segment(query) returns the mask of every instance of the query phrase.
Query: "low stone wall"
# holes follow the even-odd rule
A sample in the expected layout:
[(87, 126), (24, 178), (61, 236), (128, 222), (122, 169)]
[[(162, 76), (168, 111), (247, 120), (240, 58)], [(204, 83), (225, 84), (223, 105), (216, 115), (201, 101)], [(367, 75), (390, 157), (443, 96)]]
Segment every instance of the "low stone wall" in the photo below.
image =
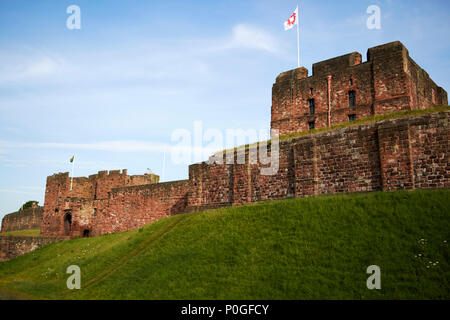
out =
[(29, 208), (24, 210), (12, 213), (5, 215), (2, 221), (1, 232), (6, 232), (19, 230), (32, 229), (37, 229), (41, 227), (41, 225), (43, 214), (43, 207), (37, 207)]
[(69, 239), (66, 237), (44, 237), (22, 236), (0, 236), (0, 261), (6, 261), (22, 255), (35, 250), (51, 243), (59, 241)]

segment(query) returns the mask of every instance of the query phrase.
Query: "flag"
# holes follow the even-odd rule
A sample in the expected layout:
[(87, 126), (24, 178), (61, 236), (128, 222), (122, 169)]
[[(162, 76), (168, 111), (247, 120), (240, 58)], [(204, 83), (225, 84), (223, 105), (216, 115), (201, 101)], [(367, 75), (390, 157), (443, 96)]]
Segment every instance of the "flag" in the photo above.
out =
[(74, 157), (73, 155), (70, 159), (70, 163), (72, 163), (74, 161)]
[(295, 26), (294, 25), (298, 24), (298, 5), (297, 7), (293, 13), (284, 23), (284, 29), (285, 31), (290, 29)]
[(300, 55), (299, 36), (299, 32), (298, 13), (298, 4), (295, 10), (292, 14), (284, 23), (284, 29), (285, 31), (289, 30), (295, 26), (296, 24), (297, 26), (297, 60), (298, 68), (300, 68)]

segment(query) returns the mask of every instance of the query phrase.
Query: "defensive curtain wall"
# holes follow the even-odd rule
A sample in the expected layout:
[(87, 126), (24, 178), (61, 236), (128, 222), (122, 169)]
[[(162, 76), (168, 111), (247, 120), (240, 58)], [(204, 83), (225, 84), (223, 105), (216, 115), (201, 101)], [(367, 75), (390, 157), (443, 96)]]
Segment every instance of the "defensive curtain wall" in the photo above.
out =
[[(268, 200), (328, 194), (411, 189), (446, 188), (450, 187), (449, 138), (449, 110), (349, 127), (280, 141), (276, 163), (262, 165), (258, 157), (255, 162), (249, 161), (250, 148), (244, 148), (245, 162), (238, 164), (238, 149), (223, 155), (223, 164), (203, 162), (189, 166), (189, 179), (179, 181), (112, 188), (103, 199), (90, 199), (70, 196), (61, 199), (61, 204), (57, 206), (57, 199), (47, 200), (41, 229), (43, 234), (51, 236), (88, 236), (127, 230), (139, 227), (161, 218), (181, 213)], [(66, 173), (49, 177), (47, 188), (52, 188), (52, 181), (61, 177), (68, 177)], [(273, 174), (261, 174), (261, 168), (275, 167)], [(269, 156), (274, 146), (268, 145)], [(66, 222), (69, 214), (71, 222)], [(51, 213), (45, 217), (45, 212)]]
[[(259, 145), (258, 154), (267, 154), (271, 161), (267, 164), (260, 156), (254, 157), (253, 147), (246, 147), (214, 155), (213, 160), (189, 165), (189, 179), (158, 184), (159, 177), (153, 174), (128, 176), (126, 171), (103, 171), (91, 176), (71, 179), (68, 173), (55, 174), (47, 178), (45, 200), (40, 227), (42, 240), (0, 237), (1, 259), (15, 256), (46, 243), (72, 237), (92, 236), (138, 228), (153, 221), (176, 214), (268, 200), (329, 194), (410, 189), (450, 188), (449, 139), (449, 110), (350, 126), (344, 128), (283, 139), (276, 143), (276, 138), (267, 145)], [(446, 92), (432, 81), (426, 72), (412, 60), (406, 48), (399, 41), (368, 49), (367, 62), (362, 62), (361, 54), (356, 52), (314, 64), (312, 77), (304, 67), (288, 71), (278, 76), (273, 88), (271, 129), (277, 129), (282, 135), (349, 122), (359, 118), (408, 110), (425, 109), (448, 104)], [(31, 217), (17, 222), (9, 215), (4, 218), (5, 228), (31, 226)]]

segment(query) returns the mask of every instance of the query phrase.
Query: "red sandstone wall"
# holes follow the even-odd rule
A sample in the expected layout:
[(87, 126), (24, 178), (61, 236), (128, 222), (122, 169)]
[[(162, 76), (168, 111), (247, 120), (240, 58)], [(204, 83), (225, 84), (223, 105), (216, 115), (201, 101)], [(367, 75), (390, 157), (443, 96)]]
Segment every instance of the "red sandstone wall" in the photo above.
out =
[(62, 237), (29, 237), (23, 236), (19, 237), (15, 236), (0, 236), (0, 261), (5, 261), (22, 255), (29, 252), (33, 251), (46, 245), (55, 242), (60, 241), (66, 239)]
[(87, 177), (74, 177), (72, 185), (72, 190), (70, 190), (71, 180), (68, 173), (61, 173), (50, 176), (47, 179), (43, 218), (41, 228), (41, 234), (45, 236), (57, 235), (62, 236), (72, 234), (79, 231), (74, 224), (74, 231), (69, 231), (64, 226), (64, 216), (73, 209), (77, 210), (81, 208), (79, 199), (92, 200), (104, 199), (108, 198), (108, 194), (113, 188), (125, 186), (131, 186), (154, 183), (158, 183), (159, 177), (156, 175), (140, 175), (128, 176), (126, 168), (121, 171), (119, 170), (101, 171), (97, 174)]
[(315, 195), (383, 190), (394, 190), (420, 188), (446, 188), (450, 187), (449, 138), (449, 113), (448, 111), (351, 127), (282, 141), (280, 146), (279, 169), (275, 175), (265, 176), (260, 174), (260, 164), (251, 165), (246, 160), (246, 164), (210, 165), (203, 163), (190, 166), (190, 179), (193, 186), (190, 193), (188, 210), (192, 211), (229, 205), (234, 205), (264, 200), (278, 199), (293, 196), (299, 197)]
[(233, 166), (225, 164), (216, 164), (208, 165), (205, 163), (191, 165), (189, 168), (189, 177), (192, 182), (191, 187), (192, 188), (191, 193), (192, 194), (189, 198), (189, 206), (199, 206), (206, 205), (214, 207), (229, 205), (232, 203), (232, 193), (231, 184)]
[(190, 210), (194, 211), (194, 207), (200, 209), (240, 204), (259, 201), (324, 194), (347, 192), (373, 191), (381, 189), (379, 151), (378, 153), (377, 127), (373, 125), (367, 125), (288, 140), (281, 143), (278, 163), (279, 167), (275, 175), (260, 175), (261, 164), (248, 164), (248, 150), (246, 151), (246, 164), (237, 164), (235, 155), (235, 165), (220, 165), (216, 164), (210, 165), (203, 163), (190, 166), (190, 178), (194, 187), (190, 195), (189, 202)]
[(408, 57), (408, 62), (407, 67), (408, 73), (411, 78), (411, 91), (412, 95), (413, 103), (417, 109), (431, 108), (435, 106), (448, 105), (448, 101), (447, 94), (443, 89), (435, 84), (433, 80), (429, 77), (428, 73), (419, 66), (415, 62), (412, 58)]
[(138, 228), (144, 225), (157, 220), (161, 218), (184, 212), (186, 210), (188, 194), (190, 187), (189, 180), (181, 180), (156, 184), (128, 187), (117, 188), (112, 191), (109, 198), (101, 203), (95, 203), (98, 207), (96, 216), (91, 225), (93, 235), (122, 231)]
[(2, 220), (1, 232), (5, 232), (17, 230), (31, 229), (40, 228), (43, 214), (43, 207), (35, 207), (33, 208), (29, 208), (24, 210), (9, 214), (5, 215)]
[(377, 127), (372, 125), (364, 125), (312, 136), (305, 139), (298, 139), (292, 142), (295, 156), (295, 195), (298, 197), (323, 194), (330, 194), (348, 192), (362, 192), (380, 190), (381, 186), (380, 177), (380, 162), (378, 150)]
[[(69, 234), (73, 237), (83, 236), (85, 230), (89, 230), (89, 236), (134, 229), (161, 218), (180, 213), (267, 200), (327, 194), (422, 188), (450, 188), (449, 135), (449, 119), (450, 111), (446, 111), (356, 126), (284, 140), (280, 144), (278, 163), (279, 168), (274, 175), (261, 175), (260, 170), (263, 165), (258, 161), (254, 163), (249, 163), (249, 150), (245, 148), (245, 163), (237, 163), (237, 152), (231, 153), (234, 163), (220, 164), (197, 163), (189, 166), (189, 180), (116, 188), (111, 191), (106, 199), (94, 199), (71, 198), (59, 209), (72, 211), (72, 226)], [(57, 227), (53, 235), (65, 234), (62, 214), (50, 218)], [(230, 154), (223, 156), (226, 160)]]
[(155, 175), (142, 175), (128, 176), (126, 170), (124, 169), (121, 174), (120, 170), (112, 170), (108, 172), (106, 171), (100, 171), (97, 175), (93, 175), (89, 177), (93, 189), (91, 194), (84, 198), (93, 199), (104, 199), (108, 198), (108, 192), (115, 188), (126, 186), (132, 186), (156, 183), (159, 181), (159, 177)]
[(372, 63), (374, 91), (373, 102), (375, 114), (382, 114), (405, 110), (409, 110), (414, 109), (411, 93), (411, 80), (407, 73), (407, 62), (409, 57), (407, 49), (398, 41), (368, 49), (367, 58)]
[[(47, 177), (45, 198), (44, 201), (44, 209), (43, 218), (41, 226), (41, 235), (47, 236), (58, 235), (62, 235), (64, 234), (61, 228), (62, 217), (64, 214), (62, 208), (65, 198), (70, 194), (70, 180), (69, 173), (60, 173)], [(84, 183), (88, 180), (85, 177), (80, 184), (76, 183), (76, 179), (74, 179), (73, 190), (73, 194), (82, 195), (89, 191), (81, 192), (84, 190), (78, 186), (87, 185)]]
[(64, 215), (56, 215), (48, 217), (58, 228), (49, 232), (54, 235), (66, 235), (72, 237), (94, 236), (102, 234), (123, 231), (138, 228), (156, 220), (186, 211), (188, 194), (190, 188), (190, 184), (188, 180), (184, 180), (155, 184), (151, 184), (117, 188), (113, 189), (109, 194), (107, 199), (99, 199), (95, 200), (80, 198), (71, 198), (66, 200), (63, 212), (71, 212), (71, 221), (70, 228), (64, 221)]

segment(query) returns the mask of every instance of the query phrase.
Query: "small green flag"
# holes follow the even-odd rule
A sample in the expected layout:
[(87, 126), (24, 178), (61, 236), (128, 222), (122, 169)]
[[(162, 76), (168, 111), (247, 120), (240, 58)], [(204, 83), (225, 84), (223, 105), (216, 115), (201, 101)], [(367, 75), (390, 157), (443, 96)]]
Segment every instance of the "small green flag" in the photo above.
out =
[(74, 156), (72, 156), (70, 160), (71, 164), (74, 160)]

